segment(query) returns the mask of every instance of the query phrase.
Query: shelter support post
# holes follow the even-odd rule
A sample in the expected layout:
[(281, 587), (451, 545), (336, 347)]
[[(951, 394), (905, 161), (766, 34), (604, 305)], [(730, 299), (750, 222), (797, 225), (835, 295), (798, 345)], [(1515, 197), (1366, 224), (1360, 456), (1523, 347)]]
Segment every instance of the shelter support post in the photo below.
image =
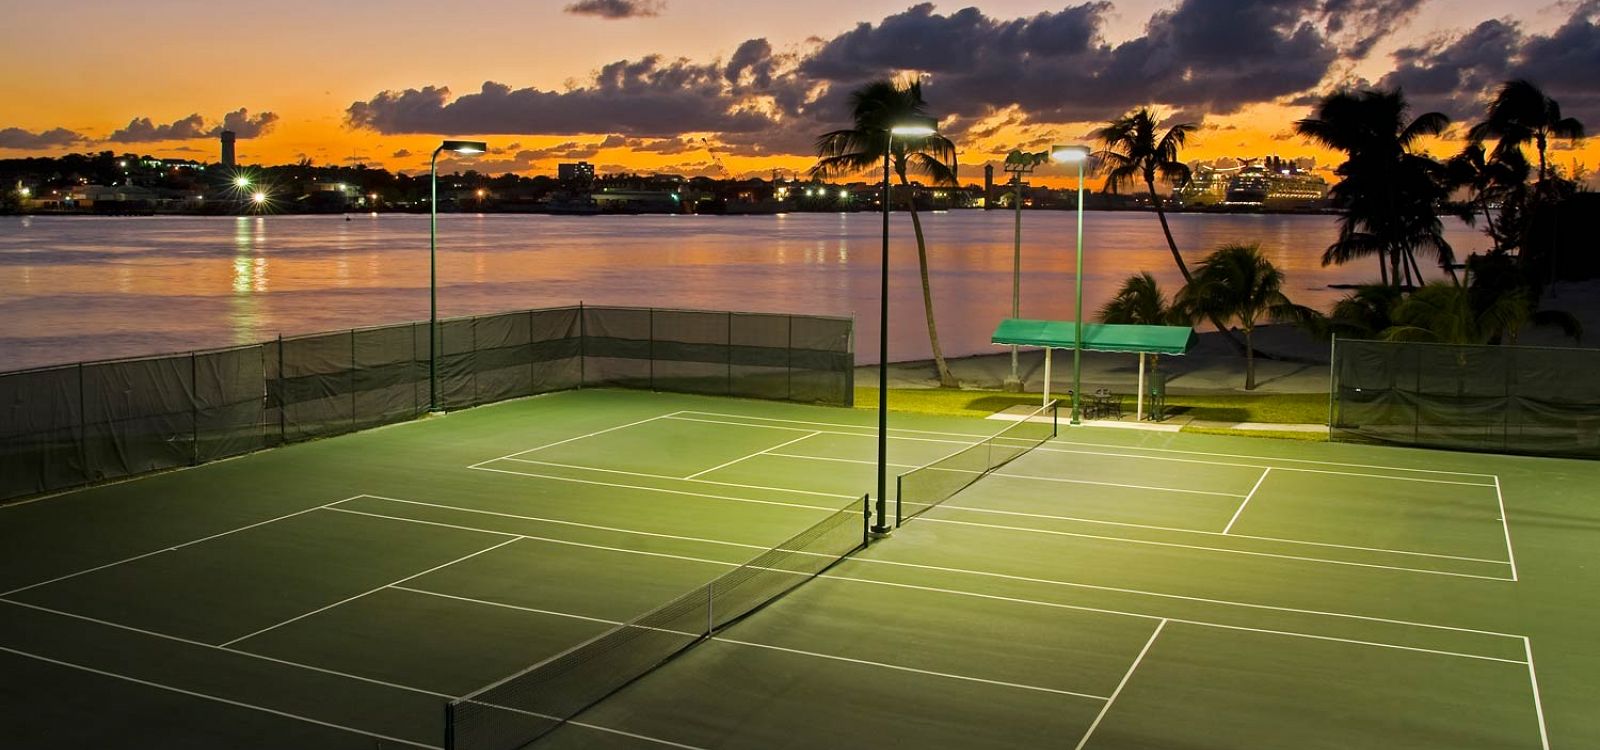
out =
[(1043, 397), (1042, 405), (1048, 405), (1050, 401), (1051, 379), (1052, 347), (1045, 347), (1045, 363), (1044, 374)]
[(1146, 386), (1146, 375), (1145, 354), (1142, 352), (1138, 354), (1139, 360), (1138, 382), (1136, 400), (1136, 422), (1142, 422), (1143, 416), (1143, 408)]

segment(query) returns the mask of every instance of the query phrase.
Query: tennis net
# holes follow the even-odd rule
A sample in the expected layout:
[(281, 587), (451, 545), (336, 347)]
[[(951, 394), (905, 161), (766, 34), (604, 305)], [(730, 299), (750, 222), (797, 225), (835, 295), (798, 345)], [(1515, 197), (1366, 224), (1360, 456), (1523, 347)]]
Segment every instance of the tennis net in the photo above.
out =
[(810, 528), (693, 591), (546, 660), (447, 704), (445, 745), (450, 750), (512, 750), (534, 742), (695, 645), (805, 583), (867, 544), (868, 505), (863, 502), (838, 510)]
[(1057, 401), (1051, 401), (1010, 426), (989, 437), (901, 475), (897, 478), (896, 507), (896, 526), (900, 525), (947, 500), (983, 477), (1033, 449), (1057, 434)]

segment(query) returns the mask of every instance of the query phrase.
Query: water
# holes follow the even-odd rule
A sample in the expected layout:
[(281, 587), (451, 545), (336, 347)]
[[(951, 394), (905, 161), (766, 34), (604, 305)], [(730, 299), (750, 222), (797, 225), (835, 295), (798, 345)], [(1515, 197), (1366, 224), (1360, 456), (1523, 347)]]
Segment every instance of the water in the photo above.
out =
[[(0, 370), (255, 342), (277, 336), (421, 319), (428, 315), (427, 216), (354, 214), (349, 221), (339, 216), (87, 218), (83, 217), (0, 217)], [(874, 214), (795, 214), (739, 217), (691, 216), (573, 217), (450, 214), (439, 219), (439, 308), (442, 316), (586, 303), (845, 315), (856, 316), (858, 360), (876, 361), (881, 216)], [(1012, 213), (957, 211), (924, 215), (940, 338), (948, 356), (994, 351), (987, 342), (994, 325), (1011, 311)], [(1325, 270), (1318, 259), (1335, 234), (1334, 218), (1323, 215), (1171, 215), (1173, 233), (1190, 262), (1223, 242), (1256, 242), (1286, 274), (1290, 299), (1324, 309), (1342, 294), (1328, 284), (1363, 282), (1376, 274), (1373, 262)], [(1085, 219), (1085, 309), (1091, 315), (1132, 272), (1151, 270), (1171, 294), (1180, 280), (1154, 215), (1134, 212), (1090, 212)], [(1025, 317), (1071, 319), (1075, 216), (1071, 212), (1025, 212), (1021, 311)], [(928, 357), (929, 348), (909, 218), (896, 213), (892, 225), (890, 358), (896, 360)], [(1459, 253), (1486, 248), (1487, 239), (1451, 219), (1447, 234)]]

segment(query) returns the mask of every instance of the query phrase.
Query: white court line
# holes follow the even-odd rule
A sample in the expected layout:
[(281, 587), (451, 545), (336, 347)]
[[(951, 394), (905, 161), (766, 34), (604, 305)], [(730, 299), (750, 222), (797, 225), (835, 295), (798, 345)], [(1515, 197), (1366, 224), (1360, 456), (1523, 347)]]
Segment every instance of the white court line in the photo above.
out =
[(920, 520), (931, 522), (1018, 532), (1091, 539), (1095, 540), (1164, 547), (1189, 549), (1240, 555), (1282, 559), (1298, 561), (1418, 573), (1422, 574), (1510, 582), (1512, 579), (1495, 576), (1377, 564), (1275, 553), (1252, 551), (1168, 542), (1027, 527), (1019, 527), (923, 516)]
[[(206, 649), (221, 651), (229, 654), (348, 679), (449, 701), (460, 697), (451, 694), (377, 679), (252, 652), (144, 629), (20, 601), (0, 599), (5, 603), (146, 636), (185, 644)], [(700, 750), (691, 746), (593, 724), (573, 721), (567, 723), (609, 733), (632, 737), (670, 746)], [(556, 717), (537, 714), (529, 714), (555, 721)], [(522, 713), (530, 713), (502, 706), (495, 707)]]
[[(732, 501), (822, 510), (833, 512), (840, 509), (814, 505), (750, 499), (666, 489), (579, 479), (529, 472), (516, 471), (477, 466), (477, 470), (495, 472), (513, 475), (595, 485)], [(1505, 561), (1460, 556), (1365, 547), (1269, 537), (1233, 534), (1227, 534), (1232, 538), (1243, 538), (1286, 543), (1398, 554), (1498, 564), (1505, 564)], [(1213, 535), (1223, 535), (1218, 532), (1136, 524), (1069, 517), (998, 510), (950, 504), (946, 503), (939, 506), (948, 509), (995, 514), (1056, 519), (1168, 531)], [(790, 491), (777, 487), (761, 487), (746, 485), (737, 485), (745, 488), (778, 491)], [(624, 472), (636, 475), (662, 479), (675, 479), (665, 475), (653, 475)], [(1337, 564), (1343, 562), (1322, 558), (1298, 558)], [(576, 465), (559, 465), (565, 468), (586, 469)], [(1230, 551), (1225, 548), (1200, 547), (1222, 551)], [(1399, 570), (1421, 570), (1411, 568), (1395, 567)], [(532, 462), (521, 459), (511, 459), (531, 463), (548, 463), (544, 462)], [(1141, 540), (1118, 538), (1126, 541), (1137, 542)], [(1486, 577), (1492, 580), (1506, 580), (1498, 577)], [(840, 498), (848, 497), (843, 495), (831, 495)], [(1009, 474), (999, 474), (1003, 476), (1017, 476)], [(1345, 563), (1356, 565), (1361, 563)]]
[(30, 653), (0, 645), (0, 651), (64, 667), (76, 669), (98, 675), (187, 696), (247, 709), (386, 741), (431, 750), (442, 750), (436, 746), (372, 732), (288, 712), (189, 690)]
[[(859, 499), (859, 495), (853, 495), (802, 490), (716, 481), (703, 479), (693, 479), (673, 476), (561, 463), (518, 458), (510, 458), (505, 460), (521, 463), (631, 476), (681, 482), (690, 482), (745, 489), (764, 490), (794, 494), (846, 499)], [(484, 468), (479, 465), (468, 468)]]
[[(245, 640), (344, 604), (382, 590), (389, 586), (416, 578), (491, 551), (520, 540), (514, 537), (487, 548), (472, 553), (387, 584), (324, 606), (220, 644), (225, 648)], [(330, 509), (337, 511), (341, 509)]]
[[(1130, 450), (1270, 461), (1283, 461), (1320, 465), (1463, 476), (1475, 476), (1489, 478), (1496, 475), (1474, 472), (1413, 468), (1285, 457), (1222, 453), (1179, 449), (1112, 445), (1054, 438), (1053, 443), (1101, 448), (1115, 447)], [(752, 419), (837, 427), (846, 427), (873, 431), (876, 427), (860, 425), (772, 418), (692, 410), (683, 410), (678, 414), (695, 414)], [(889, 432), (904, 432), (980, 438), (985, 436), (962, 433), (891, 428)], [(1123, 454), (1132, 457), (1141, 457), (1133, 454)], [(1260, 465), (1252, 468), (1265, 468)]]
[(0, 597), (6, 597), (28, 590), (102, 570), (156, 555), (186, 547), (304, 514), (340, 503), (358, 496), (353, 497), (298, 511), (222, 532), (112, 562), (6, 591), (0, 593)]
[(1221, 533), (1228, 534), (1234, 524), (1235, 524), (1250, 500), (1262, 485), (1272, 469), (1270, 467), (1263, 470), (1261, 476), (1243, 500)]
[(836, 512), (839, 508), (818, 505), (753, 499), (643, 486), (589, 480), (525, 471), (517, 471), (480, 466), (474, 466), (470, 469), (518, 476), (545, 479), (573, 483), (678, 495), (701, 499), (710, 499), (794, 508)]
[[(1047, 477), (1012, 473), (1001, 470), (989, 472), (989, 476), (997, 476), (1028, 480), (1113, 487), (1140, 490), (1238, 498), (1244, 496), (1237, 493), (1229, 493), (1179, 488), (1161, 487), (1059, 477)], [(768, 455), (788, 458), (867, 465), (876, 465), (875, 461), (772, 452)], [(928, 465), (918, 466), (908, 464), (886, 463), (887, 467), (909, 469), (928, 468)], [(966, 473), (977, 473), (967, 470), (951, 470)]]
[[(486, 515), (613, 532), (645, 536), (762, 550), (771, 549), (767, 546), (653, 532), (648, 532), (622, 528), (560, 520), (432, 503), (400, 499), (376, 495), (363, 495), (363, 497), (392, 502)], [(347, 509), (339, 508), (333, 510), (352, 513), (359, 512)], [(484, 530), (467, 527), (456, 527), (478, 531)], [(517, 535), (509, 532), (495, 532)]]
[[(1162, 620), (1204, 627), (1318, 640), (1447, 656), (1520, 665), (1523, 661), (1483, 655), (1313, 634), (1236, 625), (1143, 613), (1006, 596), (920, 585), (852, 577), (835, 574), (822, 574), (823, 578), (860, 583), (989, 600), (1150, 620)], [(1523, 637), (1507, 635), (1511, 638)]]
[(1496, 474), (1494, 485), (1508, 556), (1513, 581), (1519, 581), (1509, 527), (1509, 519), (1507, 515), (1502, 492), (1500, 478)]
[(1228, 606), (1392, 624), (1414, 627), (1508, 638), (1522, 638), (1519, 634), (1443, 625), (1347, 613), (1305, 609), (1210, 598), (1041, 578), (928, 564), (855, 557), (853, 562), (885, 565), (1019, 581), (1023, 582), (1145, 596)]
[[(1408, 476), (1401, 476), (1274, 465), (1270, 463), (1241, 463), (1112, 452), (1103, 450), (1092, 451), (1039, 446), (1033, 452), (1149, 460), (1250, 469), (1274, 468), (1279, 470), (1438, 484), (1486, 487), (1493, 487), (1490, 483), (1468, 482)], [(968, 441), (890, 435), (888, 439), (895, 440), (971, 445)], [(1480, 476), (1475, 474), (1394, 467), (1373, 466), (1372, 468), (1391, 471), (1424, 472), (1465, 476)], [(1325, 462), (1297, 459), (1262, 459), (1258, 457), (1237, 456), (1241, 458), (1254, 458), (1259, 461), (1294, 461), (1308, 463), (1350, 466), (1360, 468), (1366, 465)], [(821, 434), (837, 435), (861, 438), (874, 438), (874, 434), (840, 431), (816, 430)], [(744, 423), (674, 416), (665, 418), (674, 420), (739, 425)], [(1054, 440), (1051, 442), (1078, 445), (1097, 445)], [(801, 428), (779, 428), (797, 431), (806, 431)], [(1232, 456), (1232, 454), (1201, 454), (1206, 455)], [(1191, 453), (1187, 451), (1173, 451), (1181, 453)]]
[(1543, 750), (1549, 750), (1550, 746), (1542, 702), (1531, 649), (1531, 640), (1524, 635), (1523, 640), (1527, 663), (1530, 684), (1532, 688), (1541, 741)]
[(1082, 750), (1117, 698), (1167, 623), (1163, 618), (1157, 625), (1154, 631), (1130, 666), (1113, 692), (1076, 746), (1075, 750)]
[[(970, 575), (1075, 588), (1080, 588), (1270, 611), (1276, 611), (1406, 626), (1427, 629), (1518, 639), (1523, 635), (1354, 614), (1303, 609), (1198, 597), (1028, 577), (1009, 574), (852, 556), (846, 563), (874, 564)], [(535, 540), (622, 553), (735, 567), (743, 564), (705, 558), (535, 537), (523, 537)], [(1216, 627), (1338, 641), (1349, 640), (1303, 633), (1251, 628), (1169, 617), (1173, 621)], [(905, 584), (895, 584), (874, 580), (853, 578), (833, 573), (822, 573), (818, 577), (882, 584), (1003, 600), (1008, 598)], [(340, 509), (330, 509), (339, 512), (356, 513), (422, 524), (448, 526), (516, 537), (508, 532), (461, 527), (429, 521)], [(1043, 602), (1033, 602), (1060, 607), (1153, 619), (1162, 619), (1158, 616), (1134, 612)], [(1508, 660), (1374, 642), (1351, 640), (1348, 642), (1498, 661)], [(828, 556), (821, 553), (797, 552), (814, 556)], [(722, 544), (716, 540), (702, 540), (711, 543)], [(1017, 599), (1020, 603), (1034, 600)], [(763, 568), (788, 573), (794, 572)]]
[(1505, 565), (1508, 561), (1484, 558), (1350, 545), (1294, 539), (1230, 533), (1175, 527), (1122, 522), (1088, 518), (964, 506), (947, 502), (935, 505), (943, 509), (1044, 519), (1068, 521), (1170, 532), (1214, 536), (1225, 536), (1231, 539), (1244, 539), (1289, 544), (1332, 548), (1483, 563)]
[(821, 433), (812, 432), (808, 434), (783, 443), (724, 463), (692, 474), (683, 478), (691, 480), (701, 476), (768, 453), (775, 450), (806, 440)]
[[(779, 646), (717, 635), (712, 637), (711, 641), (781, 652), (948, 679), (1104, 701), (1107, 697), (1059, 689), (922, 669), (837, 655)], [(395, 586), (400, 590), (477, 604), (600, 623), (616, 626), (631, 626), (632, 623), (483, 600), (406, 587)], [(634, 626), (694, 638), (700, 637), (700, 633), (643, 626)]]
[(681, 410), (599, 430), (585, 434), (552, 442), (496, 458), (486, 460), (479, 463), (488, 463), (493, 461), (507, 459), (528, 453), (542, 450), (564, 444), (631, 427), (674, 416), (683, 412)]

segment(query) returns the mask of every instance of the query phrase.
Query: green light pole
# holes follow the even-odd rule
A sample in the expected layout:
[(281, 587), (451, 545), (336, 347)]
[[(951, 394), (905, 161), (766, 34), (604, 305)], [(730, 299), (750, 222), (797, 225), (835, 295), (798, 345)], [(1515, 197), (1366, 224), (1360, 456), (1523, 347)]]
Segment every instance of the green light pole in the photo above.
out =
[(430, 388), (429, 413), (438, 413), (437, 362), (437, 346), (438, 332), (436, 288), (437, 284), (436, 261), (437, 212), (437, 160), (441, 152), (449, 151), (459, 154), (474, 154), (486, 152), (487, 148), (485, 142), (454, 140), (445, 140), (432, 153), (430, 160), (430, 214), (429, 263), (430, 267), (429, 364), (429, 382)]
[[(1047, 158), (1046, 153), (1032, 154), (1014, 150), (1005, 158), (1004, 171), (1012, 175), (1014, 214), (1014, 246), (1011, 318), (1020, 318), (1020, 268), (1022, 209), (1022, 178), (1031, 172)], [(1010, 377), (1003, 382), (1004, 390), (1018, 392), (1022, 391), (1022, 382), (1019, 375), (1018, 347), (1014, 345), (1010, 346), (1011, 364)]]
[(1083, 344), (1083, 231), (1084, 166), (1090, 155), (1089, 148), (1081, 146), (1058, 146), (1052, 148), (1051, 157), (1055, 162), (1076, 163), (1078, 167), (1076, 236), (1075, 311), (1073, 358), (1073, 377), (1071, 425), (1081, 425), (1081, 356)]
[(877, 491), (875, 510), (877, 518), (870, 530), (873, 534), (888, 534), (886, 490), (887, 484), (887, 384), (889, 313), (889, 241), (891, 156), (894, 136), (923, 137), (937, 134), (936, 122), (930, 119), (922, 122), (891, 125), (885, 132), (885, 148), (881, 196), (882, 212), (882, 251), (881, 262), (878, 423), (876, 473)]

